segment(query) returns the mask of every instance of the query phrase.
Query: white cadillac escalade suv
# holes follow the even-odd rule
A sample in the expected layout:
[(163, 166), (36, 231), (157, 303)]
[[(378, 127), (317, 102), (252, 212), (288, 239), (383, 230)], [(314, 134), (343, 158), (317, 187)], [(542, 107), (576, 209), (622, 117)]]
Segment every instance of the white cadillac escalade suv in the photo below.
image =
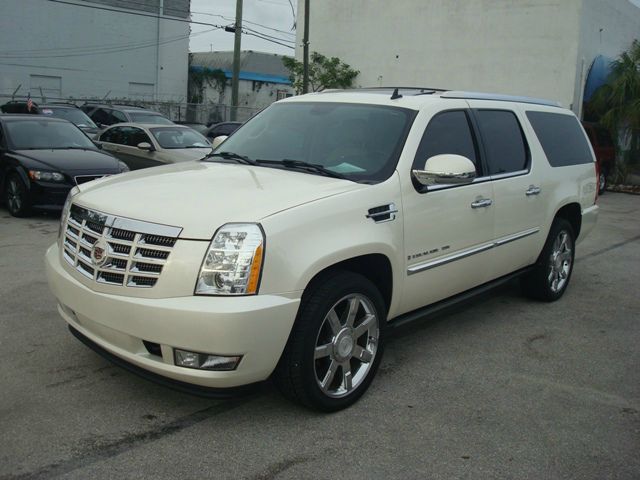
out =
[(594, 154), (579, 122), (570, 111), (537, 99), (426, 89), (366, 89), (305, 95), (277, 102), (250, 120), (206, 158), (199, 161), (137, 171), (80, 185), (70, 193), (62, 216), (59, 239), (46, 253), (47, 276), (61, 315), (77, 338), (117, 363), (178, 388), (217, 393), (233, 392), (272, 377), (285, 396), (322, 411), (338, 410), (355, 402), (369, 386), (381, 360), (386, 330), (520, 274), (525, 294), (550, 302), (563, 296), (571, 276), (576, 244), (594, 227), (598, 211)]

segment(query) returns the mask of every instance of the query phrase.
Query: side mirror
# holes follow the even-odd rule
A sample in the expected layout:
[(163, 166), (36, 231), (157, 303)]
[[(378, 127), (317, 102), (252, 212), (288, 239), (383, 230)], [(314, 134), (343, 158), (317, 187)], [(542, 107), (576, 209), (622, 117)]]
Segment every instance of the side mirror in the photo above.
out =
[(211, 141), (213, 150), (214, 149), (216, 148), (224, 142), (228, 137), (229, 136), (222, 135), (214, 138), (212, 142)]
[(155, 148), (150, 143), (146, 142), (142, 142), (137, 145), (138, 150), (139, 149), (144, 150), (151, 152), (155, 151)]
[(431, 157), (427, 160), (423, 170), (413, 169), (412, 173), (415, 179), (422, 185), (428, 186), (437, 185), (461, 185), (471, 183), (476, 177), (476, 169), (474, 164), (467, 158), (461, 155), (449, 154), (442, 154)]

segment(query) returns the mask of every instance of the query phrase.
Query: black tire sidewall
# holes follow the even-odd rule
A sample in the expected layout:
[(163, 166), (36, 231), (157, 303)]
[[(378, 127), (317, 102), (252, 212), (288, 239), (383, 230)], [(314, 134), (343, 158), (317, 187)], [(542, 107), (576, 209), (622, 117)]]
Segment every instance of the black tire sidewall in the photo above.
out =
[[(362, 275), (349, 272), (336, 272), (335, 274), (311, 287), (309, 294), (304, 300), (300, 311), (295, 334), (303, 335), (301, 341), (302, 349), (293, 356), (293, 361), (298, 363), (301, 385), (308, 403), (315, 408), (325, 411), (336, 411), (348, 407), (359, 399), (368, 388), (375, 375), (383, 354), (386, 311), (382, 297), (375, 285)], [(367, 376), (360, 385), (347, 396), (340, 398), (333, 398), (325, 395), (316, 383), (314, 353), (318, 332), (329, 309), (333, 307), (337, 301), (346, 296), (356, 293), (367, 297), (373, 305), (378, 319), (379, 337), (376, 355)]]
[[(7, 176), (4, 192), (5, 206), (11, 215), (17, 217), (23, 217), (29, 214), (30, 210), (30, 203), (31, 203), (28, 189), (18, 174), (15, 172)], [(21, 208), (18, 210), (12, 210), (9, 204), (9, 186), (12, 181), (15, 181), (21, 193), (22, 201)]]
[[(541, 255), (539, 264), (540, 272), (543, 281), (544, 295), (545, 299), (552, 301), (559, 299), (567, 289), (570, 282), (574, 267), (575, 261), (575, 235), (571, 224), (566, 220), (562, 218), (557, 218), (553, 223), (546, 243)], [(550, 265), (550, 259), (554, 243), (558, 237), (563, 231), (568, 234), (571, 244), (571, 266), (565, 283), (562, 289), (554, 293), (548, 281), (548, 273)]]

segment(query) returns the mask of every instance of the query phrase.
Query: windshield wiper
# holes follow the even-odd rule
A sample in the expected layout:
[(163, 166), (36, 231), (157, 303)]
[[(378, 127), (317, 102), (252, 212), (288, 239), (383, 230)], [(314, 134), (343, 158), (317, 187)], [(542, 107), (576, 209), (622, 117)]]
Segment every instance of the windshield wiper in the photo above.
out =
[(276, 160), (270, 160), (256, 159), (255, 162), (259, 165), (275, 165), (282, 166), (289, 169), (295, 169), (304, 170), (325, 176), (353, 181), (349, 177), (333, 171), (319, 164), (314, 164), (299, 160), (288, 159)]
[(235, 160), (244, 163), (252, 165), (257, 165), (256, 161), (253, 160), (248, 157), (232, 152), (228, 152), (213, 152), (208, 154), (199, 160), (203, 161), (207, 159), (215, 157), (219, 157), (228, 160)]
[(52, 150), (93, 150), (96, 148), (89, 147), (71, 146), (67, 146), (65, 147), (51, 147)]

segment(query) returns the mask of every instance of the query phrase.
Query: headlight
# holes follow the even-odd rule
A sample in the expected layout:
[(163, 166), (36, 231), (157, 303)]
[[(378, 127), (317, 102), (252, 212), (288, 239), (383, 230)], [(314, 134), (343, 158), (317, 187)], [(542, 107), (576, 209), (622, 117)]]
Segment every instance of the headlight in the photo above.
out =
[(257, 293), (259, 284), (264, 254), (264, 235), (259, 225), (255, 224), (226, 224), (218, 230), (210, 244), (202, 265), (194, 294), (207, 295), (252, 295)]
[(78, 194), (80, 190), (76, 185), (70, 191), (67, 197), (62, 211), (60, 223), (58, 233), (58, 239), (60, 239), (63, 227), (65, 224), (68, 218), (72, 201), (74, 196)]
[(128, 166), (128, 165), (121, 161), (118, 161), (120, 173), (122, 173), (130, 171), (130, 169)]
[(49, 182), (63, 182), (65, 179), (63, 174), (56, 172), (43, 171), (33, 170), (29, 170), (29, 177), (33, 180)]

